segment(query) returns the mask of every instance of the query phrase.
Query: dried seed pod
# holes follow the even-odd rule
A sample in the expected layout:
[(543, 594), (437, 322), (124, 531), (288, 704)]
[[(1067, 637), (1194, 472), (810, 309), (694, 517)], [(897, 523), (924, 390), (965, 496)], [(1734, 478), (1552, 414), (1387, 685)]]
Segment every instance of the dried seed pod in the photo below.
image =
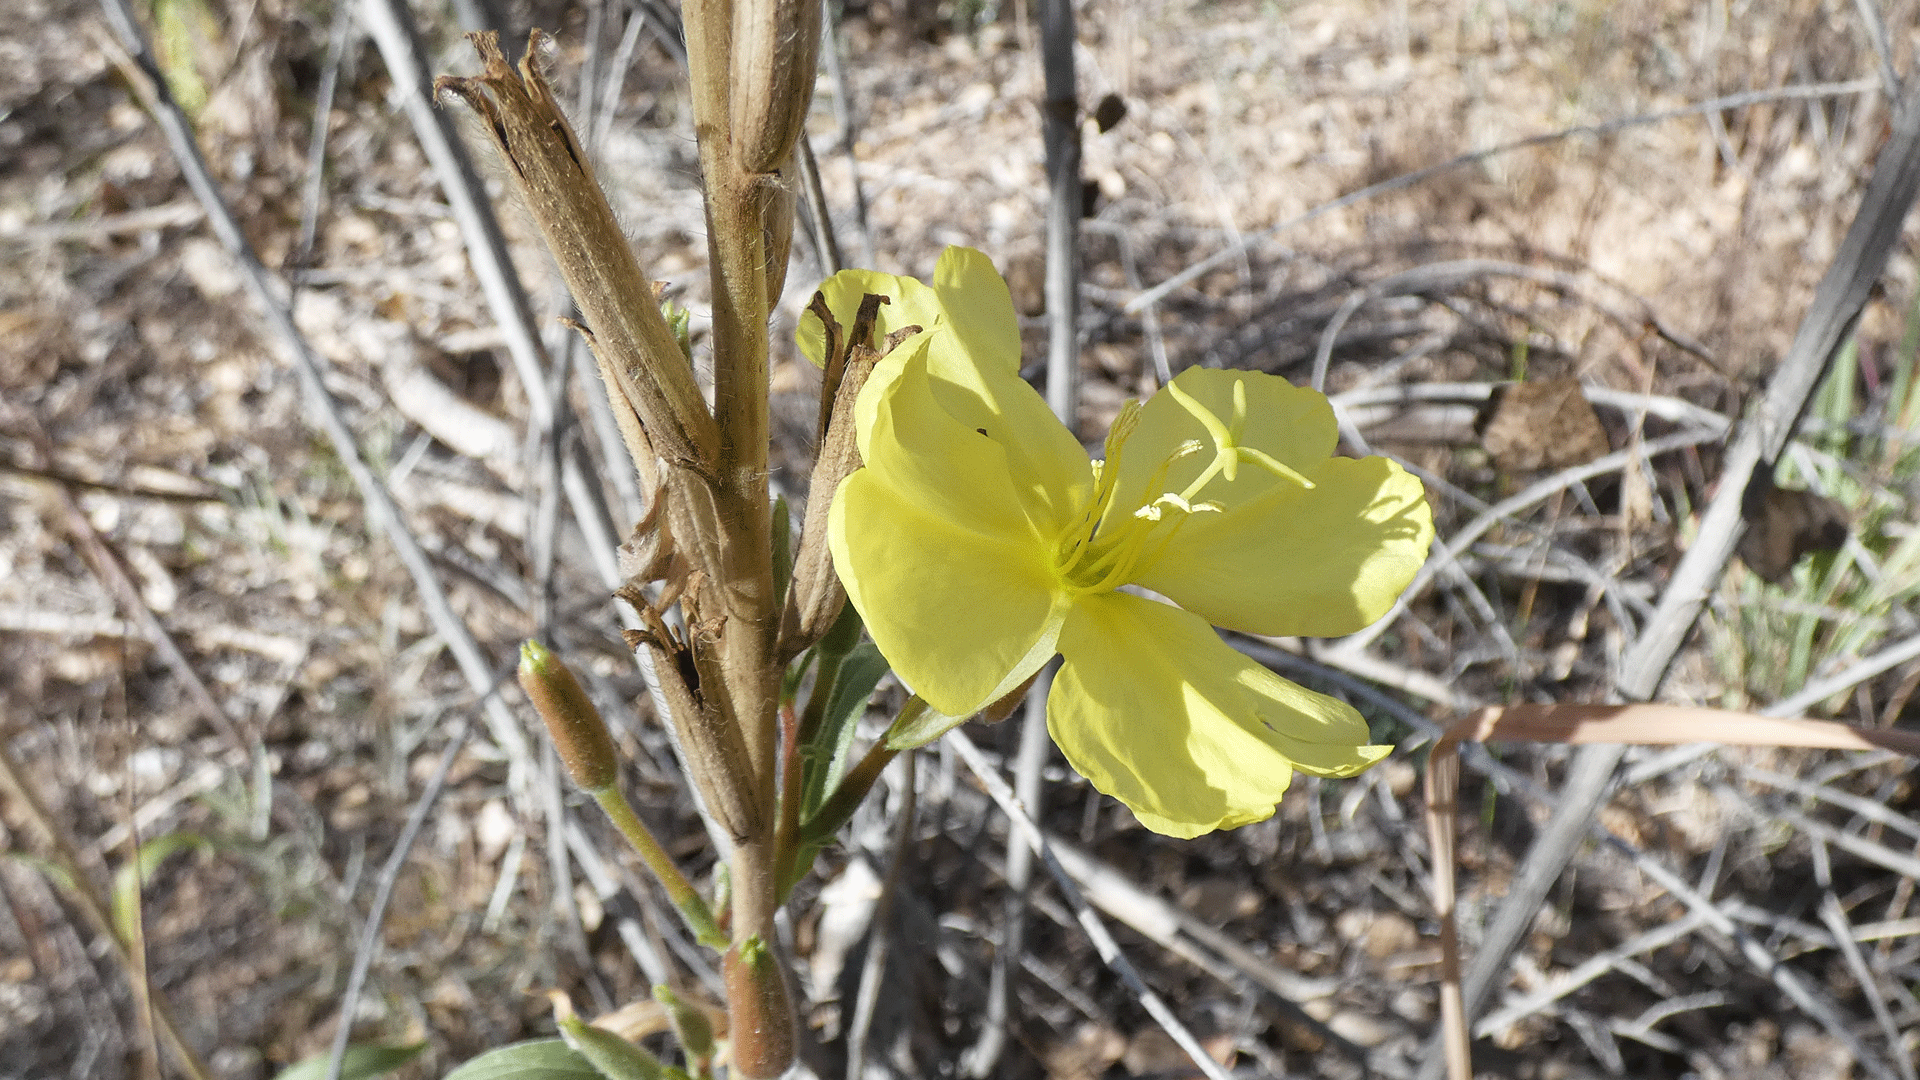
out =
[(729, 110), (736, 164), (747, 173), (772, 173), (786, 162), (801, 131), (812, 99), (816, 75), (822, 11), (820, 0), (736, 0), (733, 6), (733, 30)]

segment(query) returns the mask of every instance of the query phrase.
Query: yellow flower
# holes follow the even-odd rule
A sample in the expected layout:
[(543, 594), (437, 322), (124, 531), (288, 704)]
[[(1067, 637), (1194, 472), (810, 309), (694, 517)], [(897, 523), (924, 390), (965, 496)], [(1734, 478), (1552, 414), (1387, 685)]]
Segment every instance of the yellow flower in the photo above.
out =
[[(1333, 458), (1337, 424), (1324, 396), (1263, 373), (1189, 368), (1144, 404), (1129, 402), (1107, 436), (1104, 462), (1094, 461), (1019, 375), (1020, 335), (1006, 286), (980, 252), (949, 247), (931, 285), (875, 272), (842, 271), (822, 288), (835, 319), (849, 328), (864, 293), (887, 295), (875, 337), (909, 325), (924, 328), (879, 363), (857, 401), (858, 443), (864, 465), (843, 482), (831, 507), (831, 546), (836, 568), (876, 644), (901, 679), (940, 713), (967, 716), (1019, 687), (1057, 652), (1065, 658), (1048, 698), (1049, 731), (1074, 768), (1157, 832), (1186, 837), (1266, 819), (1298, 769), (1322, 776), (1351, 776), (1386, 755), (1353, 708), (1284, 680), (1222, 642), (1209, 623), (1255, 634), (1330, 636), (1356, 631), (1383, 615), (1422, 563), (1433, 534), (1421, 484), (1386, 458)], [(801, 348), (820, 363), (824, 333), (818, 319), (806, 318), (800, 333)]]

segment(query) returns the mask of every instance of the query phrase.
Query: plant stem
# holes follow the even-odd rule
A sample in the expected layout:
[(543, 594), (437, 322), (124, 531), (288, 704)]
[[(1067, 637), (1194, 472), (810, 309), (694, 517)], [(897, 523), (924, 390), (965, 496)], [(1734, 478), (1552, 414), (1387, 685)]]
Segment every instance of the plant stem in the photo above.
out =
[(667, 892), (670, 899), (702, 944), (723, 949), (729, 944), (729, 937), (720, 930), (707, 904), (646, 826), (639, 819), (618, 786), (610, 786), (592, 792), (596, 801)]

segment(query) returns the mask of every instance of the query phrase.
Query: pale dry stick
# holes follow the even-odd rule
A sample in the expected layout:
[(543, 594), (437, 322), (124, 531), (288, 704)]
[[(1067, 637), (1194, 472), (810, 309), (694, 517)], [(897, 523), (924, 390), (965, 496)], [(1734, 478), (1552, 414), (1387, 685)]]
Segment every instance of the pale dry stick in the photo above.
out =
[(1386, 383), (1408, 366), (1452, 344), (1461, 321), (1456, 314), (1453, 326), (1434, 329), (1423, 335), (1411, 346), (1391, 359), (1366, 372), (1352, 389), (1335, 397), (1345, 399), (1354, 394), (1367, 391)]
[(387, 67), (396, 93), (465, 240), (469, 261), (499, 327), (531, 411), (537, 416), (548, 412), (545, 351), (535, 330), (531, 304), (512, 266), (504, 236), (473, 162), (455, 128), (451, 115), (435, 106), (428, 60), (412, 13), (402, 0), (361, 0), (362, 18)]
[(1893, 851), (1882, 845), (1808, 817), (1795, 810), (1782, 807), (1764, 812), (1767, 817), (1788, 823), (1818, 840), (1832, 845), (1902, 876), (1920, 880), (1920, 858)]
[(352, 36), (353, 24), (353, 4), (346, 2), (336, 3), (320, 80), (313, 105), (314, 122), (310, 134), (306, 166), (306, 181), (302, 188), (299, 230), (289, 266), (301, 268), (309, 261), (316, 238), (321, 206), (325, 196), (324, 167), (330, 130), (330, 118), (343, 55)]
[[(1695, 540), (1675, 568), (1655, 612), (1624, 656), (1617, 690), (1624, 699), (1643, 702), (1654, 695), (1728, 561), (1743, 529), (1741, 500), (1757, 465), (1775, 460), (1786, 445), (1820, 377), (1850, 331), (1883, 269), (1920, 185), (1920, 91), (1895, 110), (1895, 129), (1880, 153), (1858, 211), (1757, 411), (1743, 423), (1723, 462), (1718, 491), (1701, 519)], [(1624, 751), (1619, 746), (1599, 746), (1577, 753), (1564, 786), (1560, 806), (1526, 856), (1521, 873), (1486, 930), (1463, 991), (1468, 1016), (1478, 1010), (1596, 813)], [(1421, 1080), (1436, 1080), (1438, 1068), (1422, 1071)], [(1655, 442), (1643, 448), (1651, 457)]]
[[(1502, 384), (1494, 382), (1434, 383), (1358, 388), (1330, 396), (1330, 400), (1337, 402), (1362, 426), (1366, 426), (1359, 418), (1371, 416), (1361, 410), (1412, 402), (1452, 402), (1485, 403)], [(1589, 403), (1631, 415), (1640, 412), (1676, 424), (1724, 431), (1732, 425), (1725, 415), (1678, 398), (1584, 385), (1581, 390)]]
[(597, 152), (604, 146), (611, 132), (614, 115), (617, 110), (627, 71), (631, 66), (638, 47), (640, 35), (650, 22), (645, 9), (636, 7), (630, 12), (607, 73), (588, 139), (587, 147), (590, 153)]
[(1706, 922), (1703, 916), (1690, 912), (1587, 959), (1563, 974), (1551, 977), (1543, 987), (1523, 995), (1517, 995), (1499, 1009), (1476, 1022), (1472, 1033), (1478, 1038), (1495, 1037), (1517, 1023), (1542, 1011), (1553, 1003), (1615, 969), (1621, 961), (1665, 946), (1691, 933)]
[(141, 636), (153, 645), (184, 690), (196, 713), (234, 749), (246, 750), (257, 740), (243, 734), (216, 700), (178, 646), (173, 637), (145, 601), (139, 589), (121, 565), (118, 557), (95, 530), (65, 487), (55, 488), (66, 530), (77, 543), (90, 566), (126, 614), (142, 630)]
[(1610, 832), (1603, 831), (1608, 845), (1635, 857), (1635, 866), (1695, 912), (1703, 914), (1712, 928), (1732, 939), (1744, 960), (1758, 973), (1768, 978), (1797, 1007), (1848, 1048), (1857, 1062), (1880, 1080), (1897, 1080), (1895, 1073), (1859, 1038), (1830, 996), (1798, 974), (1753, 937), (1738, 928), (1730, 916), (1657, 861), (1642, 855)]
[(472, 727), (470, 719), (463, 714), (455, 725), (439, 761), (412, 809), (377, 879), (375, 893), (357, 945), (340, 1009), (339, 1020), (332, 1042), (325, 1080), (340, 1080), (344, 1057), (351, 1034), (358, 1001), (374, 957), (378, 953), (380, 931), (394, 886), (414, 843), (441, 791), (454, 763), (464, 748)]
[(1836, 949), (1840, 952), (1856, 982), (1860, 987), (1889, 1046), (1894, 1049), (1893, 1061), (1903, 1080), (1917, 1080), (1912, 1053), (1902, 1053), (1902, 1033), (1890, 1010), (1876, 974), (1871, 968), (1853, 935), (1853, 929), (1837, 895), (1833, 892), (1828, 859), (1820, 858), (1816, 865), (1824, 893), (1820, 911), (1822, 921), (1834, 936)]
[[(1328, 1047), (1366, 1069), (1369, 1053), (1306, 1012), (1300, 1003), (1327, 998), (1339, 987), (1339, 979), (1302, 977), (1254, 954), (1225, 933), (1137, 885), (1119, 870), (1049, 833), (1049, 843), (1060, 864), (1082, 888), (1088, 900), (1103, 911), (1224, 984), (1240, 989), (1249, 981), (1272, 996), (1291, 1021), (1316, 1034)], [(1374, 1067), (1374, 1071), (1392, 1080), (1405, 1072), (1391, 1067)]]
[(1920, 656), (1920, 635), (1915, 635), (1863, 659), (1835, 674), (1806, 685), (1802, 690), (1767, 710), (1772, 713), (1776, 707), (1782, 714), (1797, 714), (1807, 711), (1822, 701), (1853, 689), (1857, 685)]
[[(1647, 458), (1712, 441), (1721, 435), (1714, 430), (1693, 430), (1650, 440), (1636, 451), (1632, 449), (1611, 453), (1586, 464), (1573, 467), (1539, 480), (1473, 518), (1444, 543), (1445, 557), (1456, 558), (1496, 524), (1576, 483), (1623, 468), (1638, 456)], [(1437, 554), (1425, 563), (1390, 611), (1369, 627), (1338, 641), (1333, 649), (1356, 653), (1367, 647), (1392, 625), (1421, 591), (1447, 563)]]
[[(71, 843), (17, 768), (5, 741), (0, 739), (0, 789), (8, 792), (27, 818), (43, 834), (51, 851), (46, 861), (60, 871), (55, 884), (62, 884), (94, 934), (109, 944), (132, 985), (141, 960), (132, 954), (132, 944), (120, 937), (107, 906), (94, 891)], [(130, 987), (137, 1000), (143, 999), (149, 1018), (142, 1026), (150, 1024), (190, 1080), (208, 1080), (213, 1075), (182, 1036), (163, 991), (156, 986), (135, 984)]]
[(1212, 1058), (1156, 992), (1150, 989), (1061, 865), (1042, 831), (1018, 800), (1006, 782), (958, 727), (947, 733), (945, 740), (987, 789), (989, 795), (1007, 816), (1015, 830), (1021, 833), (1048, 870), (1077, 921), (1102, 959), (1119, 977), (1138, 1002), (1188, 1056), (1209, 1080), (1231, 1080), (1230, 1074)]
[(1367, 303), (1384, 297), (1425, 294), (1453, 289), (1480, 278), (1494, 276), (1518, 277), (1573, 296), (1581, 292), (1581, 283), (1574, 274), (1490, 259), (1464, 259), (1426, 265), (1392, 274), (1352, 293), (1341, 305), (1323, 328), (1317, 343), (1310, 378), (1312, 389), (1323, 392), (1333, 349), (1339, 334), (1358, 310)]
[[(1085, 230), (1105, 235), (1114, 240), (1118, 248), (1127, 287), (1136, 291), (1142, 288), (1138, 267), (1138, 256), (1128, 227), (1114, 223), (1088, 219), (1081, 224)], [(1173, 376), (1158, 313), (1158, 305), (1149, 304), (1141, 311), (1142, 329), (1147, 340), (1153, 373), (1158, 385), (1165, 385)]]
[(1889, 100), (1898, 101), (1901, 97), (1901, 86), (1892, 61), (1892, 51), (1887, 27), (1880, 11), (1872, 0), (1855, 0), (1855, 8), (1861, 19), (1862, 27), (1878, 62), (1878, 74), (1883, 88)]
[(837, 4), (829, 8), (830, 17), (823, 31), (822, 52), (833, 88), (833, 112), (838, 130), (836, 148), (845, 160), (853, 206), (853, 222), (861, 250), (861, 266), (873, 266), (875, 261), (875, 251), (869, 219), (868, 206), (855, 146), (858, 137), (850, 86), (841, 52), (841, 40), (837, 30)]
[(483, 700), (490, 734), (508, 758), (516, 797), (525, 796), (524, 764), (530, 760), (528, 742), (505, 702), (493, 693), (495, 674), (466, 625), (452, 609), (428, 559), (385, 488), (360, 455), (356, 439), (323, 381), (324, 362), (294, 323), (290, 312), (274, 291), (272, 279), (220, 193), (194, 139), (190, 122), (174, 101), (127, 0), (102, 0), (105, 14), (130, 62), (132, 81), (157, 122), (186, 181), (206, 212), (208, 223), (238, 265), (249, 292), (284, 349), (290, 354), (310, 407), (310, 418), (327, 436), (376, 527), (387, 536), (414, 583), (429, 621), (455, 658), (471, 691)]
[(844, 258), (837, 238), (832, 227), (832, 217), (828, 207), (817, 160), (810, 138), (804, 135), (796, 143), (795, 159), (802, 204), (807, 210), (806, 227), (823, 275), (828, 278), (844, 268)]
[(1892, 811), (1884, 803), (1836, 790), (1826, 785), (1812, 783), (1795, 777), (1736, 762), (1735, 767), (1743, 779), (1781, 789), (1803, 797), (1825, 802), (1885, 827), (1891, 828), (1915, 839), (1920, 839), (1920, 823)]
[[(1249, 240), (1266, 240), (1334, 211), (1411, 186), (1454, 169), (1473, 165), (1500, 155), (1581, 136), (1603, 136), (1632, 127), (1659, 123), (1679, 118), (1781, 100), (1801, 100), (1873, 93), (1881, 88), (1878, 79), (1860, 79), (1847, 82), (1808, 84), (1732, 94), (1691, 105), (1546, 133), (1467, 153), (1357, 190), (1287, 220), (1248, 235)], [(1188, 284), (1233, 258), (1237, 249), (1227, 248), (1199, 261), (1128, 301), (1121, 310), (1130, 315)]]
[[(1032, 880), (1032, 852), (1018, 832), (1011, 832), (1005, 865), (1006, 898), (1003, 907), (1003, 925), (990, 968), (987, 1000), (979, 1038), (964, 1054), (962, 1068), (964, 1075), (979, 1080), (992, 1075), (1005, 1046), (1010, 1003), (1013, 993), (1011, 978), (1013, 967), (1025, 953), (1026, 920)], [(1015, 759), (1015, 793), (1024, 805), (1039, 807), (1044, 794), (1041, 782), (1043, 767), (1050, 755), (1051, 743), (1046, 724), (1046, 709), (1054, 668), (1044, 667), (1028, 691), (1021, 712), (1021, 727)]]
[(868, 1041), (893, 941), (893, 910), (903, 872), (908, 861), (917, 818), (916, 766), (917, 754), (909, 752), (902, 756), (896, 769), (900, 773), (899, 800), (890, 841), (891, 854), (879, 897), (872, 912), (870, 938), (859, 979), (852, 1017), (847, 1030), (847, 1080), (864, 1080)]
[(125, 234), (188, 226), (198, 223), (204, 215), (202, 209), (189, 199), (111, 215), (88, 221), (67, 221), (32, 224), (0, 223), (0, 241), (35, 244), (95, 239)]

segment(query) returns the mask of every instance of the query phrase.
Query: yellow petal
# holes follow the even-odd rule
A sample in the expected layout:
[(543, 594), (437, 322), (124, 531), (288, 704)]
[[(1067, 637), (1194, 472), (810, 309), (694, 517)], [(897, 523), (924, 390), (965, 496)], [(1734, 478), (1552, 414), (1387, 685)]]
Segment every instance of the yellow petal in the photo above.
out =
[[(864, 470), (901, 499), (957, 528), (1023, 546), (1031, 558), (1050, 550), (1058, 533), (1056, 504), (1073, 501), (1076, 486), (1062, 479), (1049, 491), (1031, 469), (1016, 464), (1001, 437), (1009, 434), (1010, 423), (976, 408), (964, 419), (955, 417), (948, 406), (954, 394), (944, 393), (929, 372), (924, 346), (894, 366), (876, 394), (871, 382), (862, 397), (875, 392), (873, 418), (859, 427)], [(1076, 445), (1070, 452), (1090, 478), (1092, 466)], [(1045, 420), (1057, 430), (1061, 426), (1049, 416)], [(928, 552), (922, 559), (937, 559), (937, 552)]]
[(1011, 690), (1051, 658), (1063, 615), (1050, 593), (1050, 573), (1039, 548), (1019, 536), (1010, 540), (966, 528), (901, 496), (870, 468), (854, 472), (839, 488), (829, 518), (829, 538), (835, 566), (877, 647), (905, 683), (943, 714), (965, 717)]
[[(1051, 412), (1038, 392), (1018, 376), (1018, 332), (1005, 287), (977, 252), (958, 259), (951, 248), (942, 261), (941, 302), (959, 305), (941, 317), (941, 329), (902, 347), (878, 366), (861, 394), (856, 415), (860, 451), (867, 466), (887, 473), (890, 485), (946, 517), (982, 516), (985, 528), (1005, 532), (1012, 522), (1000, 512), (1016, 504), (1037, 541), (1052, 546), (1064, 529), (1078, 520), (1092, 494), (1092, 469), (1087, 453)], [(967, 344), (1013, 349), (1011, 356), (981, 356), (962, 347)]]
[[(819, 289), (843, 334), (850, 334), (861, 303), (867, 294), (886, 296), (890, 302), (879, 307), (872, 345), (883, 341), (892, 332), (910, 325), (918, 325), (927, 330), (934, 329), (940, 314), (940, 300), (935, 291), (916, 279), (866, 270), (842, 270), (823, 283)], [(816, 315), (809, 311), (801, 314), (795, 340), (802, 353), (818, 367), (825, 364), (824, 326)]]
[[(1422, 483), (1385, 458), (1329, 458), (1302, 472), (1316, 485), (1310, 490), (1280, 479), (1268, 484), (1263, 498), (1231, 504), (1225, 512), (1188, 517), (1164, 553), (1136, 578), (1139, 584), (1164, 595), (1212, 623), (1245, 632), (1286, 636), (1336, 636), (1360, 630), (1385, 614), (1424, 561), (1434, 533)], [(1238, 486), (1257, 470), (1243, 466)]]
[[(1240, 385), (1243, 405), (1238, 444), (1254, 448), (1307, 476), (1330, 456), (1337, 443), (1337, 424), (1325, 396), (1265, 373), (1189, 368), (1173, 380), (1181, 390), (1224, 425), (1235, 419), (1235, 388)], [(1217, 447), (1206, 425), (1164, 388), (1145, 403), (1120, 458), (1116, 498), (1109, 515), (1130, 513), (1164, 491), (1180, 493), (1212, 463)], [(1278, 485), (1300, 485), (1248, 462), (1241, 462), (1233, 481), (1218, 476), (1193, 498), (1215, 502), (1228, 509), (1242, 502), (1258, 498)], [(1183, 443), (1199, 442), (1200, 450), (1179, 458), (1164, 474), (1157, 471)]]
[(1065, 660), (1048, 699), (1049, 731), (1071, 764), (1100, 790), (1124, 802), (1147, 829), (1185, 838), (1270, 817), (1296, 767), (1322, 775), (1352, 775), (1384, 756), (1390, 748), (1366, 745), (1367, 725), (1351, 707), (1285, 681), (1223, 643), (1199, 617), (1128, 593), (1082, 596), (1068, 616), (1058, 641)]
[(989, 375), (1017, 375), (1020, 364), (1021, 344), (1018, 322), (1007, 286), (987, 256), (974, 249), (952, 246), (944, 250), (936, 267), (933, 290), (951, 326), (960, 351), (971, 358), (973, 365)]

